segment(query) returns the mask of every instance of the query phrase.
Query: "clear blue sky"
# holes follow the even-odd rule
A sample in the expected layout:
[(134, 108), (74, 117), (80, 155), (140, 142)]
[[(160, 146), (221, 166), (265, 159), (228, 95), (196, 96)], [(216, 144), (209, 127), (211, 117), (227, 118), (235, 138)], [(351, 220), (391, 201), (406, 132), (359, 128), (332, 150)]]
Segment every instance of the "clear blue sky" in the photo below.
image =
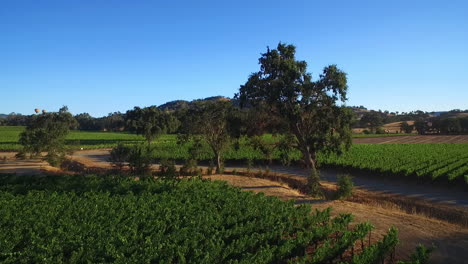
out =
[(297, 45), (297, 58), (308, 62), (310, 72), (317, 77), (323, 67), (335, 63), (348, 74), (349, 90), (349, 105), (363, 105), (369, 108), (395, 111), (468, 109), (468, 1), (241, 1), (40, 1), (4, 0), (0, 4), (0, 113), (18, 112), (30, 115), (35, 107), (55, 111), (66, 104), (73, 114), (87, 112), (97, 117), (116, 111), (125, 111), (136, 106), (159, 105), (168, 101), (179, 99), (189, 100), (218, 95), (232, 97), (251, 72), (258, 71), (258, 58), (267, 46), (276, 47), (279, 41)]

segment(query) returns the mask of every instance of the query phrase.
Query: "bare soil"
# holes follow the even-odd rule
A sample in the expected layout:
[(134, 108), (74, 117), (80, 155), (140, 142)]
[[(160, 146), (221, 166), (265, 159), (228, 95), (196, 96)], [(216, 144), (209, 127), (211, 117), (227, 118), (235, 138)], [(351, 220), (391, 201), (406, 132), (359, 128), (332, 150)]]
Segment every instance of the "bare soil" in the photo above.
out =
[(411, 144), (434, 143), (468, 143), (468, 135), (424, 135), (420, 136), (409, 136), (387, 137), (378, 137), (358, 138), (354, 138), (353, 141), (354, 144)]

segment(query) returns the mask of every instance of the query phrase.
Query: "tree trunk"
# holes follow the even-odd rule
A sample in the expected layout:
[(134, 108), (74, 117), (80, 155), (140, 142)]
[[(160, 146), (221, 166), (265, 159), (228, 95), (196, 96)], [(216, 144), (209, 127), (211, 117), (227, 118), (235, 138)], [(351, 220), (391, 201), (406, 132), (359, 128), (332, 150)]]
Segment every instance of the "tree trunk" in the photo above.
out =
[(219, 152), (215, 152), (216, 160), (216, 174), (220, 174), (222, 173), (221, 168), (221, 162), (222, 164), (221, 158), (221, 154)]
[(315, 174), (316, 172), (316, 156), (315, 152), (313, 152), (311, 153), (308, 147), (304, 147), (303, 152), (302, 150), (303, 156), (303, 160), (307, 169), (309, 170), (309, 175)]

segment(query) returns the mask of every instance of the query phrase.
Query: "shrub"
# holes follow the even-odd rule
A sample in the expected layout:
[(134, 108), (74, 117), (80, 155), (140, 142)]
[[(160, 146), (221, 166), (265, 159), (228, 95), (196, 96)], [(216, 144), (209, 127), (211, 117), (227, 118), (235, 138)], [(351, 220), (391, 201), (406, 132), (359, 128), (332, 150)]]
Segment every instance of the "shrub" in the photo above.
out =
[(169, 176), (173, 177), (176, 176), (177, 172), (175, 165), (175, 163), (173, 160), (163, 159), (160, 163), (160, 174), (163, 176)]
[(152, 154), (152, 150), (150, 145), (141, 144), (137, 144), (130, 147), (128, 157), (128, 165), (132, 174), (137, 175), (146, 176), (151, 173), (150, 167), (153, 159)]
[(336, 195), (336, 199), (338, 199), (343, 200), (348, 198), (352, 195), (354, 184), (353, 184), (351, 176), (347, 174), (343, 175), (339, 175), (338, 178), (338, 183), (337, 181), (338, 189)]
[(323, 197), (323, 192), (322, 190), (319, 182), (320, 178), (319, 174), (315, 169), (307, 179), (307, 187), (309, 195), (319, 197)]
[(378, 134), (386, 134), (386, 132), (382, 127), (378, 127), (378, 129), (377, 127), (375, 133)]
[(120, 143), (110, 151), (110, 156), (109, 160), (112, 164), (112, 165), (116, 167), (121, 171), (125, 165), (125, 163), (129, 161), (128, 160), (131, 148), (121, 143)]
[(410, 261), (399, 261), (398, 264), (425, 264), (429, 263), (429, 258), (432, 252), (435, 248), (434, 246), (427, 248), (423, 245), (419, 244), (416, 248), (415, 252), (411, 254), (410, 259)]

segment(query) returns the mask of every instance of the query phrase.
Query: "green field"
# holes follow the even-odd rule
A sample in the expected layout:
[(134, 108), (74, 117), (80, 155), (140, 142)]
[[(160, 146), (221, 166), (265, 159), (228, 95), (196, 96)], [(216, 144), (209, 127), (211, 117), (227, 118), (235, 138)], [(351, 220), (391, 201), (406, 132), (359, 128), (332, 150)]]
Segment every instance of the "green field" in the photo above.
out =
[[(334, 155), (318, 155), (319, 165), (354, 169), (377, 173), (390, 174), (430, 180), (441, 179), (452, 182), (463, 182), (468, 183), (468, 144), (381, 144), (371, 145), (362, 144), (353, 145), (349, 151), (340, 156)], [(143, 137), (126, 133), (72, 131), (67, 139), (70, 146), (76, 149), (82, 148), (86, 149), (107, 148), (115, 146), (118, 142), (127, 143), (144, 142)], [(153, 156), (158, 159), (162, 158), (183, 160), (188, 158), (188, 145), (177, 145), (175, 135), (162, 135), (154, 144)], [(232, 147), (227, 150), (224, 156), (225, 160), (242, 162), (246, 164), (248, 159), (260, 162), (264, 160), (262, 153), (247, 145), (245, 139), (240, 141), (239, 149)], [(17, 150), (21, 147), (17, 142), (22, 127), (0, 127), (0, 150)], [(205, 143), (200, 158), (202, 160), (209, 160), (214, 156), (209, 148)], [(293, 161), (298, 161), (301, 155), (297, 151), (292, 154)], [(272, 156), (278, 163), (280, 154), (277, 150)], [(264, 135), (269, 142), (274, 143), (275, 139), (270, 135)]]
[[(67, 144), (72, 148), (77, 149), (81, 148), (87, 149), (110, 148), (116, 145), (120, 142), (125, 143), (133, 143), (145, 140), (142, 136), (121, 132), (100, 132), (78, 131), (71, 131), (67, 138)], [(20, 133), (24, 130), (24, 127), (16, 126), (0, 126), (0, 151), (17, 151), (22, 147), (18, 142)], [(164, 139), (165, 135), (161, 138)]]
[(312, 212), (309, 204), (297, 207), (291, 202), (283, 202), (276, 198), (242, 191), (223, 182), (210, 182), (199, 180), (183, 180), (177, 183), (146, 179), (138, 181), (120, 178), (84, 176), (0, 176), (0, 263), (338, 263), (378, 263), (392, 252), (398, 241), (396, 229), (392, 229), (382, 240), (361, 250), (362, 240), (367, 240), (368, 233), (374, 228), (368, 223), (351, 224), (353, 215), (342, 214), (334, 218), (330, 216), (330, 210)]
[[(128, 143), (143, 142), (144, 138), (141, 136), (124, 132), (105, 132), (83, 131), (71, 131), (67, 138), (67, 144), (72, 148), (77, 149), (81, 148), (88, 149), (111, 148), (118, 144), (119, 142)], [(17, 151), (22, 147), (18, 143), (19, 135), (24, 129), (24, 127), (18, 126), (0, 126), (0, 151)], [(356, 138), (369, 137), (383, 137), (406, 136), (409, 134), (371, 134), (367, 135), (363, 134), (356, 134), (352, 136)], [(176, 135), (164, 135), (155, 143), (157, 144), (164, 141), (176, 141)]]

